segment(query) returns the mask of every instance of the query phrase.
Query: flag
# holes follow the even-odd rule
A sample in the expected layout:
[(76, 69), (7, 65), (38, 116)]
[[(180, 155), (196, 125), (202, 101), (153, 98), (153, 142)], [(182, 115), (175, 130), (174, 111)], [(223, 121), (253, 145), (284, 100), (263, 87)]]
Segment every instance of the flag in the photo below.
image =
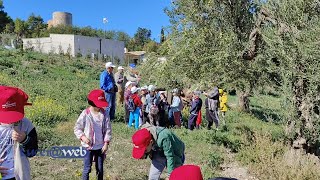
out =
[(108, 23), (108, 19), (107, 18), (103, 18), (103, 22), (104, 24)]

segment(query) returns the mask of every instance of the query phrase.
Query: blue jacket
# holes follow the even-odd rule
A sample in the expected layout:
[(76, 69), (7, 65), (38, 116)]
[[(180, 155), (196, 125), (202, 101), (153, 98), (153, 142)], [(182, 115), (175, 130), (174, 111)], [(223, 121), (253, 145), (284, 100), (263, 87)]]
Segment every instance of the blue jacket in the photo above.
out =
[(109, 93), (114, 93), (115, 91), (114, 86), (115, 88), (115, 83), (113, 75), (108, 73), (105, 69), (101, 74), (100, 77), (100, 88), (106, 92)]
[(200, 98), (196, 99), (195, 98), (192, 102), (191, 108), (190, 110), (190, 114), (197, 115), (198, 115), (198, 112), (201, 111), (202, 103), (202, 99)]

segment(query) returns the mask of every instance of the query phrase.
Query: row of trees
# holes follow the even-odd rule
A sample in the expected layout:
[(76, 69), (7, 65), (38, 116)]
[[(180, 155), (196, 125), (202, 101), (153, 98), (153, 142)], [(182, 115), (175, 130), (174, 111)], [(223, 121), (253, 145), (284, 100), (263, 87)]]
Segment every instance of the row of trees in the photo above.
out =
[(291, 135), (293, 143), (298, 141), (311, 150), (317, 150), (320, 144), (320, 127), (319, 112), (320, 98), (319, 94), (320, 90), (319, 82), (320, 76), (319, 70), (320, 64), (320, 4), (318, 0), (272, 0), (264, 1), (242, 0), (235, 1), (225, 0), (218, 1), (214, 0), (201, 0), (197, 1), (179, 0), (173, 2), (172, 7), (165, 9), (171, 21), (170, 32), (160, 51), (167, 54), (167, 61), (161, 65), (154, 62), (147, 62), (159, 67), (157, 71), (152, 72), (156, 78), (164, 81), (160, 83), (170, 86), (171, 81), (165, 81), (167, 79), (187, 82), (191, 85), (198, 84), (198, 88), (208, 89), (214, 85), (236, 90), (239, 97), (239, 103), (243, 111), (250, 111), (249, 97), (254, 91), (268, 87), (274, 87), (278, 93), (287, 98), (282, 107), (286, 110), (287, 133)]
[[(139, 27), (133, 37), (131, 37), (126, 33), (122, 31), (105, 31), (101, 29), (94, 29), (89, 26), (85, 27), (67, 26), (61, 26), (48, 28), (47, 24), (46, 24), (41, 16), (33, 14), (30, 15), (26, 21), (18, 18), (13, 21), (8, 14), (4, 11), (4, 7), (2, 1), (0, 0), (0, 33), (12, 34), (16, 34), (20, 38), (24, 37), (26, 38), (43, 37), (47, 37), (50, 33), (63, 34), (74, 34), (86, 36), (97, 37), (104, 37), (108, 39), (112, 39), (126, 42), (125, 45), (130, 51), (143, 50), (150, 52), (157, 52), (160, 44), (155, 41), (151, 39), (151, 30), (144, 28)], [(162, 28), (162, 35), (160, 41), (164, 41), (164, 32)]]

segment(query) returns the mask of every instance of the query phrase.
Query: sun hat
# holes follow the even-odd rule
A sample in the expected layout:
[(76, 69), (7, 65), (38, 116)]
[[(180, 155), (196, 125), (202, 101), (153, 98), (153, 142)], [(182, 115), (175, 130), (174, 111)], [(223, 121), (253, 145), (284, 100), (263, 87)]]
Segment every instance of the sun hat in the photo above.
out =
[(142, 129), (135, 132), (132, 137), (132, 141), (134, 145), (132, 152), (132, 157), (136, 159), (141, 159), (144, 155), (146, 150), (149, 145), (152, 138), (152, 136), (150, 132), (146, 129)]
[(138, 88), (135, 86), (134, 85), (131, 89), (131, 93), (133, 94), (140, 90), (140, 88)]
[(194, 95), (196, 96), (200, 96), (201, 95), (201, 91), (194, 91)]
[(139, 89), (141, 90), (148, 90), (148, 87), (146, 86), (144, 86)]
[(108, 62), (105, 64), (106, 68), (113, 67), (113, 68), (116, 67), (112, 62)]
[(11, 124), (20, 121), (24, 116), (24, 106), (28, 105), (32, 105), (33, 104), (27, 102), (28, 100), (28, 96), (25, 92), (18, 88), (14, 87), (4, 86), (0, 86), (0, 122), (2, 123)]
[(174, 169), (171, 174), (169, 180), (203, 180), (203, 178), (200, 167), (195, 165), (184, 165)]
[(104, 91), (103, 91), (99, 89), (94, 89), (96, 90), (93, 90), (89, 93), (87, 99), (88, 97), (88, 100), (92, 101), (96, 107), (101, 108), (107, 107), (108, 106), (108, 102), (106, 101)]
[(125, 88), (129, 88), (127, 87), (133, 83), (134, 82), (129, 81), (125, 84)]
[(149, 91), (155, 91), (156, 87), (153, 85), (149, 85), (148, 88)]
[(178, 93), (179, 91), (180, 90), (176, 88), (174, 89), (173, 89), (172, 93)]
[(124, 70), (125, 69), (121, 66), (120, 66), (116, 69), (120, 70)]

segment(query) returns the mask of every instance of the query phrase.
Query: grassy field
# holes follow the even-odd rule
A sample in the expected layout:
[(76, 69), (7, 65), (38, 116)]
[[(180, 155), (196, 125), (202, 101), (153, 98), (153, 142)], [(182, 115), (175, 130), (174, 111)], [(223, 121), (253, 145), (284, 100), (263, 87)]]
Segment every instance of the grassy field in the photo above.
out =
[[(205, 130), (205, 119), (202, 129), (190, 132), (184, 128), (172, 130), (186, 143), (186, 164), (199, 164), (206, 179), (224, 174), (221, 166), (236, 162), (241, 166), (248, 168), (250, 174), (254, 175), (258, 179), (320, 179), (319, 166), (319, 160), (312, 156), (292, 150), (286, 143), (282, 119), (282, 115), (285, 110), (281, 108), (282, 98), (275, 96), (257, 94), (250, 98), (252, 109), (251, 113), (242, 113), (237, 111), (237, 96), (229, 96), (229, 104), (232, 108), (228, 112), (225, 119), (226, 125), (217, 130)], [(89, 91), (99, 87), (99, 76), (104, 66), (102, 62), (90, 62), (85, 59), (71, 59), (61, 56), (39, 54), (31, 52), (7, 51), (0, 48), (0, 84), (17, 86), (23, 89), (29, 94), (33, 107), (27, 107), (26, 115), (36, 126), (38, 132), (40, 147), (44, 149), (53, 146), (79, 146), (80, 142), (75, 137), (73, 133), (73, 126), (79, 114), (86, 106), (86, 96)], [(134, 160), (131, 156), (132, 145), (131, 136), (135, 131), (123, 125), (123, 108), (118, 107), (116, 122), (112, 122), (113, 130), (113, 139), (104, 164), (105, 170), (105, 179), (146, 179), (150, 164), (150, 160)], [(51, 179), (80, 179), (83, 164), (81, 159), (55, 159), (48, 157), (33, 157), (31, 161), (32, 176), (34, 180)], [(90, 177), (94, 179), (95, 174), (93, 170)], [(183, 116), (188, 116), (186, 111)]]

